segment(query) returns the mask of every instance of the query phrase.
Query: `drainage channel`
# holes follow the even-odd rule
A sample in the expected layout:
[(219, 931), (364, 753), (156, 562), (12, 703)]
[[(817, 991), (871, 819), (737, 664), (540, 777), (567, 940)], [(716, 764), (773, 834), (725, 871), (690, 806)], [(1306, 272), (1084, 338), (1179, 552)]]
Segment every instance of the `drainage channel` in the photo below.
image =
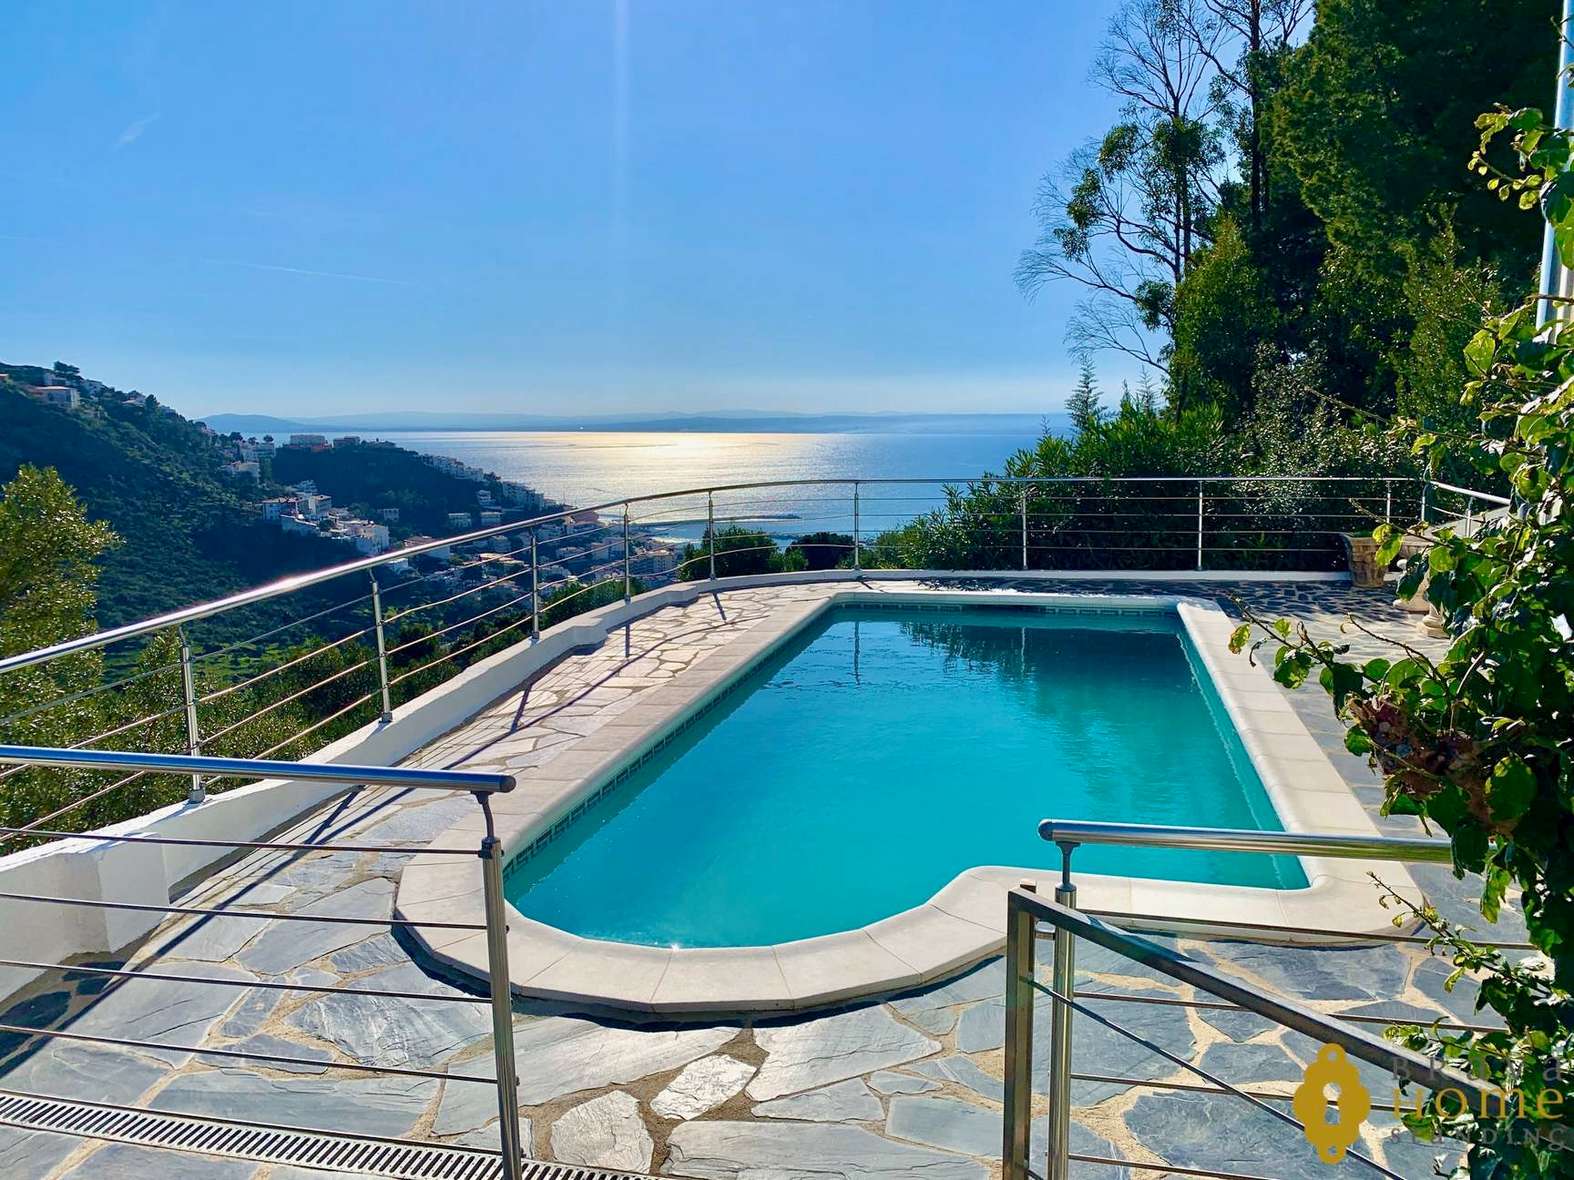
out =
[[(401, 1140), (344, 1135), (289, 1127), (147, 1111), (139, 1108), (31, 1095), (0, 1089), (0, 1125), (189, 1153), (322, 1170), (325, 1175), (379, 1177), (391, 1180), (499, 1180), (502, 1174), (500, 1158), (495, 1151)], [(527, 1160), (523, 1168), (524, 1180), (652, 1180), (637, 1174)]]

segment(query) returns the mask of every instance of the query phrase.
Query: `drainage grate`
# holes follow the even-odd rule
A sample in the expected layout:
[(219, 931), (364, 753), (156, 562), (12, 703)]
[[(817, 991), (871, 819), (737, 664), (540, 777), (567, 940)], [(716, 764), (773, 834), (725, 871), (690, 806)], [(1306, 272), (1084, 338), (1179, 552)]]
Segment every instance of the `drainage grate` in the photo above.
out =
[[(291, 1165), (331, 1174), (385, 1177), (391, 1180), (501, 1180), (501, 1161), (495, 1152), (390, 1139), (364, 1138), (302, 1129), (157, 1112), (110, 1104), (88, 1103), (0, 1090), (0, 1125), (266, 1163)], [(642, 1180), (632, 1174), (526, 1160), (523, 1167), (524, 1180)]]

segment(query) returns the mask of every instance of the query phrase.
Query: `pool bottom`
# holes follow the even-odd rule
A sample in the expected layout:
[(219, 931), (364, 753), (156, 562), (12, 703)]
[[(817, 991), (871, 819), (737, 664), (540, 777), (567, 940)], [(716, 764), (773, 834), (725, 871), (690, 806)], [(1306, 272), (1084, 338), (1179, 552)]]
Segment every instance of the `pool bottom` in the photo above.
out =
[[(662, 947), (769, 945), (854, 929), (922, 904), (975, 865), (1010, 864), (1043, 872), (1059, 858), (1035, 833), (1044, 816), (1276, 829), (1281, 825), (1173, 609), (915, 606), (862, 603), (834, 607), (787, 641), (527, 859), (510, 865), (509, 896), (525, 916), (583, 937)], [(1087, 848), (1077, 855), (1080, 872), (1293, 890), (1307, 883), (1297, 861), (1213, 853)]]

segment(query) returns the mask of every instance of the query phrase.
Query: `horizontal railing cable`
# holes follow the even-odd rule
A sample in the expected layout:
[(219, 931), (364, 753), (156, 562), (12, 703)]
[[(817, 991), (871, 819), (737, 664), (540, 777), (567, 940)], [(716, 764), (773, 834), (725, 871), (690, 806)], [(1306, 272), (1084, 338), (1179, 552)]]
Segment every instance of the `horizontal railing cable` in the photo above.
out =
[[(1250, 1010), (1239, 1005), (1224, 1002), (1143, 995), (1128, 993), (1090, 992), (1078, 990), (1078, 999), (1101, 1000), (1208, 1011), (1245, 1012)], [(1450, 1031), (1497, 1032), (1502, 1030), (1492, 1026), (1463, 1023), (1443, 1018), (1431, 1021), (1402, 1017), (1373, 1016), (1347, 1013), (1330, 1014), (1341, 1021), (1388, 1026), (1407, 1024), (1423, 1025)]]
[[(306, 843), (228, 840), (190, 837), (169, 837), (99, 832), (74, 832), (8, 827), (0, 827), (0, 834), (24, 834), (56, 839), (89, 841), (104, 841), (179, 846), (227, 848), (278, 851), (382, 853), (412, 854), (415, 850), (408, 846), (392, 845), (346, 844), (322, 845)], [(450, 855), (472, 857), (478, 856), (475, 848), (463, 849), (422, 846), (419, 850), (422, 855)]]
[(490, 1005), (490, 995), (481, 996), (440, 994), (411, 991), (361, 988), (347, 984), (327, 985), (190, 975), (149, 970), (40, 962), (0, 958), (0, 966), (34, 969), (58, 970), (97, 977), (131, 979), (310, 993)]
[[(1027, 979), (1029, 985), (1099, 1024), (1109, 1030), (1145, 1048), (1177, 1066), (1220, 1088), (1224, 1092), (1244, 1100), (1278, 1120), (1300, 1131), (1304, 1131), (1304, 1124), (1291, 1116), (1152, 1041), (1110, 1020), (1076, 1000), (1063, 994), (1035, 979)], [(1367, 1156), (1351, 1148), (1346, 1152), (1349, 1157), (1394, 1180), (1405, 1180), (1402, 1176)]]
[(264, 1054), (242, 1050), (176, 1045), (130, 1038), (112, 1037), (0, 1023), (0, 1032), (90, 1043), (180, 1053), (301, 1066), (315, 1070), (325, 1068), (375, 1074), (384, 1074), (497, 1085), (497, 1080), (479, 1075), (459, 1074), (392, 1066), (373, 1066), (275, 1054)]
[[(384, 918), (367, 918), (333, 915), (311, 915), (278, 911), (260, 911), (182, 906), (172, 904), (158, 905), (147, 903), (115, 902), (98, 899), (74, 898), (0, 891), (0, 899), (39, 903), (140, 912), (164, 913), (175, 915), (307, 922), (335, 925), (351, 925), (416, 929), (437, 929), (484, 931), (486, 925), (475, 923), (415, 920), (394, 917)], [(326, 846), (328, 851), (344, 851), (344, 846)], [(478, 856), (474, 849), (467, 855)]]

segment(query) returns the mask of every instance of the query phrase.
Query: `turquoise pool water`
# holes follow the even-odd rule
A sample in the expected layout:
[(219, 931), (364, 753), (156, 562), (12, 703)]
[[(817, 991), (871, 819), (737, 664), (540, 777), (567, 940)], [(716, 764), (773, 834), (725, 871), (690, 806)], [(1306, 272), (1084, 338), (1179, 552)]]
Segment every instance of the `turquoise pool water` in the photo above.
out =
[[(1054, 868), (1059, 853), (1035, 831), (1042, 817), (1276, 829), (1281, 826), (1176, 617), (1168, 611), (1110, 617), (1016, 608), (846, 606), (834, 609), (793, 639), (557, 838), (509, 871), (508, 896), (525, 915), (583, 936), (651, 945), (726, 946), (769, 944), (855, 928), (923, 903), (961, 871), (980, 865)], [(1080, 871), (1270, 887), (1302, 887), (1306, 882), (1296, 860), (1223, 853), (1084, 847), (1074, 862)]]

